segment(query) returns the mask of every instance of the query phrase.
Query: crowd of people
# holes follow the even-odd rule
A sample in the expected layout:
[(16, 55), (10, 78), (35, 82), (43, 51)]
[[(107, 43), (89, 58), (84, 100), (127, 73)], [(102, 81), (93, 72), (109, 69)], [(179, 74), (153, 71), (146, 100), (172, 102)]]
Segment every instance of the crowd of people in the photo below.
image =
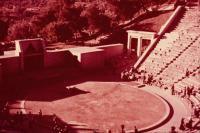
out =
[(71, 130), (70, 129), (67, 123), (64, 122), (58, 118), (55, 114), (51, 116), (48, 116), (48, 119), (43, 115), (42, 110), (39, 110), (38, 114), (33, 114), (30, 112), (27, 114), (23, 114), (23, 112), (21, 111), (17, 111), (16, 114), (10, 114), (9, 109), (9, 107), (5, 106), (2, 109), (1, 107), (0, 118), (0, 132), (11, 132), (27, 133), (31, 133), (40, 132), (40, 130), (45, 130), (49, 133), (70, 133)]
[(200, 105), (197, 105), (192, 108), (193, 111), (191, 117), (189, 119), (183, 118), (182, 117), (181, 122), (179, 128), (181, 131), (191, 131), (195, 129), (199, 129), (200, 119)]
[(139, 71), (135, 69), (134, 68), (134, 67), (129, 68), (131, 69), (125, 69), (125, 70), (121, 72), (121, 79), (127, 81), (142, 81), (142, 83), (146, 84), (151, 85), (156, 82), (155, 81), (153, 78), (153, 75), (148, 73), (145, 71)]
[[(66, 123), (61, 120), (54, 114), (49, 118), (51, 119), (47, 121), (43, 115), (42, 110), (39, 110), (38, 114), (32, 114), (30, 111), (28, 114), (24, 115), (22, 111), (17, 111), (16, 114), (11, 114), (9, 113), (9, 109), (7, 106), (3, 108), (0, 113), (0, 132), (3, 131), (10, 131), (22, 133), (35, 133), (35, 128), (41, 127), (46, 128), (48, 133), (52, 132), (53, 133), (71, 133), (73, 132), (71, 128)], [(125, 125), (122, 124), (119, 133), (126, 133), (125, 129)], [(134, 128), (134, 133), (139, 133), (139, 132), (136, 126)], [(111, 132), (113, 131), (109, 130), (105, 133), (113, 133)], [(97, 131), (93, 130), (94, 133), (98, 133)], [(37, 130), (40, 131), (40, 130), (41, 129)]]
[[(140, 71), (137, 70), (132, 67), (128, 70), (128, 68), (121, 72), (121, 79), (127, 81), (138, 81), (143, 83), (144, 84), (157, 86), (166, 90), (168, 89), (171, 90), (171, 95), (176, 95), (182, 97), (180, 98), (191, 99), (189, 98), (193, 95), (194, 97), (198, 92), (199, 94), (200, 87), (199, 89), (195, 89), (193, 85), (191, 85), (185, 86), (178, 91), (176, 90), (174, 84), (170, 85), (169, 84), (165, 84), (162, 82), (162, 78), (154, 79), (154, 78), (153, 74), (149, 73), (148, 73), (145, 71), (144, 70)], [(180, 123), (181, 123), (179, 129), (183, 131), (191, 131), (198, 128), (198, 127), (200, 123), (200, 104), (194, 104), (194, 102), (190, 100), (191, 107), (193, 111), (193, 113), (189, 119), (187, 119), (187, 121), (183, 118)], [(173, 133), (177, 133), (176, 128), (175, 126), (172, 126), (170, 132)], [(186, 73), (187, 78), (191, 73), (187, 70)], [(195, 122), (194, 120), (195, 118)]]
[(53, 133), (70, 133), (70, 129), (68, 125), (64, 122), (59, 119), (54, 113), (53, 115), (52, 119), (53, 117), (52, 122), (53, 122), (51, 128), (52, 126)]

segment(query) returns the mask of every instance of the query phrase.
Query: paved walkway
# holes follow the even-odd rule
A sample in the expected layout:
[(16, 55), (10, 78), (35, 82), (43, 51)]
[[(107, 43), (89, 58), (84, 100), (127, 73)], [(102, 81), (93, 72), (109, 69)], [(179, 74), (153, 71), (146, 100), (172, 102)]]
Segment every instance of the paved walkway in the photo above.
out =
[[(156, 133), (164, 132), (168, 132), (170, 130), (171, 126), (174, 126), (178, 128), (180, 125), (181, 120), (184, 116), (184, 118), (189, 118), (191, 115), (190, 105), (186, 103), (186, 100), (181, 98), (177, 96), (172, 96), (170, 91), (168, 90), (161, 89), (157, 87), (153, 86), (147, 86), (139, 88), (141, 89), (151, 93), (156, 94), (164, 98), (172, 107), (173, 111), (173, 115), (171, 119), (167, 121), (164, 125), (160, 126), (160, 127), (150, 131), (147, 132), (151, 132), (153, 133), (158, 132)], [(130, 82), (125, 82), (122, 84), (126, 84), (131, 86), (132, 83)], [(131, 130), (130, 132), (132, 132)]]
[(166, 91), (157, 87), (148, 86), (143, 88), (143, 89), (147, 91), (152, 92), (159, 95), (160, 96), (161, 96), (169, 102), (173, 108), (174, 112), (173, 116), (172, 117), (167, 123), (160, 127), (152, 131), (155, 132), (161, 132), (165, 131), (166, 132), (170, 130), (171, 126), (174, 126), (178, 128), (180, 125), (181, 120), (183, 117), (186, 118), (190, 117), (191, 111), (190, 113), (190, 108), (188, 108), (184, 102), (185, 102), (184, 99), (182, 99), (176, 96), (172, 96), (168, 90), (166, 90)]

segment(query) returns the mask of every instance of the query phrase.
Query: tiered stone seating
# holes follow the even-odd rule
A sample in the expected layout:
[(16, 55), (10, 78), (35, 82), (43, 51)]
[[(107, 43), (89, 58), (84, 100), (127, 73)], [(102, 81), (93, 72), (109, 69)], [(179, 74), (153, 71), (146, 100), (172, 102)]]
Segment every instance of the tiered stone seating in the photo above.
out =
[(191, 74), (190, 76), (185, 78), (181, 81), (174, 85), (176, 85), (176, 88), (182, 88), (188, 86), (194, 86), (195, 91), (199, 93), (200, 93), (200, 69), (198, 69), (198, 70)]
[[(168, 91), (173, 95), (179, 98), (187, 108), (188, 110), (189, 117), (193, 119), (193, 130), (187, 132), (196, 132), (200, 129), (195, 127), (199, 124), (199, 118), (193, 114), (194, 109), (200, 107), (200, 31), (200, 25), (199, 27), (200, 19), (200, 13), (197, 8), (189, 8), (184, 15), (180, 22), (172, 32), (166, 33), (150, 54), (143, 63), (139, 66), (138, 71), (134, 71), (132, 75), (136, 74), (136, 79), (143, 84), (153, 85), (153, 88), (157, 88), (156, 86), (162, 88), (166, 91)], [(181, 118), (188, 118), (188, 115), (182, 115)], [(158, 91), (162, 90), (162, 89), (157, 89), (156, 92), (161, 93)], [(180, 113), (173, 116), (173, 117), (180, 115)], [(173, 98), (168, 101), (173, 101)], [(181, 110), (179, 107), (177, 110)]]
[(198, 46), (200, 41), (200, 38), (197, 38), (199, 39), (194, 42), (196, 43), (194, 43), (183, 52), (179, 55), (178, 55), (176, 59), (161, 72), (161, 74), (157, 75), (158, 79), (160, 77), (164, 80), (162, 81), (168, 83), (173, 84), (182, 78), (186, 76), (186, 70), (187, 70), (191, 73), (199, 67), (200, 57), (199, 59), (198, 52), (200, 55), (200, 47)]
[[(152, 74), (155, 80), (162, 79), (162, 83), (171, 86), (173, 83), (177, 89), (180, 90), (184, 87), (187, 86), (194, 86), (195, 88), (199, 88), (200, 80), (194, 76), (199, 74), (195, 74), (198, 69), (199, 69), (200, 65), (200, 32), (199, 34), (200, 28), (199, 24), (200, 18), (200, 11), (199, 13), (195, 7), (194, 9), (190, 9), (186, 12), (178, 25), (172, 32), (168, 33), (165, 34), (165, 38), (161, 39), (160, 41), (151, 53), (140, 67), (139, 70), (144, 70), (148, 73)], [(190, 75), (189, 77), (185, 76), (187, 71), (191, 74)]]

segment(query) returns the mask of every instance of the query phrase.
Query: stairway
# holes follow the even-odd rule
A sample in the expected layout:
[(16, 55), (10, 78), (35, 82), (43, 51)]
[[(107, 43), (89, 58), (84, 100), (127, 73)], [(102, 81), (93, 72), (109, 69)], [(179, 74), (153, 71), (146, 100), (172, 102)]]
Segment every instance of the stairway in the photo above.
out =
[[(182, 82), (187, 82), (187, 85), (195, 85), (195, 88), (198, 88), (200, 83), (200, 79), (199, 79), (192, 75), (196, 73), (199, 71), (200, 63), (200, 28), (199, 24), (200, 20), (200, 13), (197, 8), (190, 8), (192, 9), (187, 9), (183, 17), (180, 21), (179, 23), (173, 31), (169, 33), (166, 33), (163, 38), (159, 41), (157, 45), (152, 52), (141, 65), (138, 70), (144, 70), (148, 73), (152, 74), (155, 80), (162, 79), (163, 84), (167, 85), (171, 85), (175, 83), (176, 87), (182, 88), (184, 83)], [(195, 78), (196, 83), (197, 81), (197, 85), (193, 84), (186, 80), (191, 80), (191, 77)], [(186, 71), (190, 71), (190, 75), (188, 78), (186, 75)]]

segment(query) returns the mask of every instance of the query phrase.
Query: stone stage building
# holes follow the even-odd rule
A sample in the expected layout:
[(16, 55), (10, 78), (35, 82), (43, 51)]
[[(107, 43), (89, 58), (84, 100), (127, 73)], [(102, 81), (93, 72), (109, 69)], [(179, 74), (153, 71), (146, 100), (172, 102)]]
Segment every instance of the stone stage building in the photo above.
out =
[(75, 67), (73, 66), (80, 67), (86, 70), (96, 69), (103, 68), (107, 59), (120, 55), (123, 53), (124, 45), (122, 44), (114, 44), (102, 46), (92, 47), (79, 47), (66, 49), (54, 50), (46, 50), (46, 45), (44, 40), (40, 38), (35, 38), (37, 39), (33, 39), (17, 40), (15, 42), (15, 50), (11, 51), (4, 51), (2, 56), (1, 54), (0, 59), (0, 80), (2, 84), (3, 77), (7, 77), (20, 74), (21, 73), (40, 70), (44, 69), (60, 67)]

